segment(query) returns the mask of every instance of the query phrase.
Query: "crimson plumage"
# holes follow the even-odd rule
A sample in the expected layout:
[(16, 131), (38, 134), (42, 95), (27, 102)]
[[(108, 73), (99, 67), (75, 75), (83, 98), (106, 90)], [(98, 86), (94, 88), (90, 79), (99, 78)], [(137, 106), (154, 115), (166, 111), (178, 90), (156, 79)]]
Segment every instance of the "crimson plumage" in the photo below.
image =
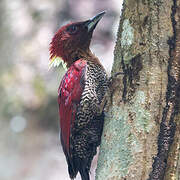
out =
[(98, 58), (93, 55), (90, 50), (89, 47), (93, 31), (97, 24), (104, 14), (103, 12), (86, 21), (69, 24), (60, 28), (54, 36), (50, 45), (50, 50), (51, 60), (55, 57), (61, 57), (67, 65), (68, 69), (60, 84), (58, 92), (58, 98), (60, 122), (61, 134), (61, 142), (67, 161), (69, 174), (71, 179), (75, 178), (79, 171), (82, 179), (83, 180), (89, 180), (89, 171), (93, 157), (96, 153), (96, 149), (100, 144), (104, 118), (104, 114), (101, 107), (102, 102), (108, 86), (108, 79), (105, 71)]
[(83, 73), (83, 70), (86, 65), (86, 61), (84, 61), (80, 59), (81, 60), (76, 61), (68, 70), (61, 82), (58, 93), (59, 113), (60, 117), (60, 123), (62, 139), (63, 146), (64, 146), (68, 154), (69, 152), (69, 145), (70, 129), (73, 128), (75, 117), (74, 117), (76, 112), (77, 106), (80, 100), (83, 90), (83, 85), (80, 81)]

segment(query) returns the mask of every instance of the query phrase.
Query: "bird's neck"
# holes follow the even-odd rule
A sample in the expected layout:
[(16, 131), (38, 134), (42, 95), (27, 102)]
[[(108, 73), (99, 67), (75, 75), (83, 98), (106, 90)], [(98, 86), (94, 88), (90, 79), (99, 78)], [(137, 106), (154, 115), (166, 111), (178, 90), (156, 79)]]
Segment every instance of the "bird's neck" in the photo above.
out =
[(68, 57), (68, 61), (65, 62), (67, 62), (67, 66), (70, 67), (73, 63), (79, 59), (83, 59), (89, 62), (94, 62), (92, 63), (97, 64), (103, 67), (98, 58), (92, 53), (90, 49), (86, 50), (83, 50), (79, 49), (77, 50), (68, 54), (70, 54), (70, 57)]

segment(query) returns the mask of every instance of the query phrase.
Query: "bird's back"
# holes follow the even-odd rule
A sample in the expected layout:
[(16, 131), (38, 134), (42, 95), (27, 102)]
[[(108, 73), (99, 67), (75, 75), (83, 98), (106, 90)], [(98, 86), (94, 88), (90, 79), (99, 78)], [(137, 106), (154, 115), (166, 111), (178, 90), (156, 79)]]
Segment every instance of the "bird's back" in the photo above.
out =
[(96, 153), (96, 149), (100, 144), (104, 118), (104, 113), (99, 114), (99, 107), (107, 89), (107, 76), (104, 70), (101, 65), (91, 62), (80, 59), (71, 65), (67, 72), (64, 76), (59, 88), (59, 96), (58, 100), (59, 104), (60, 124), (61, 128), (61, 140), (63, 148), (68, 164), (69, 173), (71, 178), (74, 179), (78, 171), (79, 171), (83, 180), (89, 180), (89, 171), (91, 163), (93, 157)]

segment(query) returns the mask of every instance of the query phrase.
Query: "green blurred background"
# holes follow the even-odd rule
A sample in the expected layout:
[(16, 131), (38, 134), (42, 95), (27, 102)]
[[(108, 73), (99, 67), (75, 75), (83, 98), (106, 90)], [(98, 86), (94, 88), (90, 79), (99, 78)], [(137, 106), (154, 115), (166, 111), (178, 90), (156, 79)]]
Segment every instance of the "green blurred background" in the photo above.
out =
[[(0, 0), (0, 95), (0, 180), (68, 180), (67, 166), (64, 158), (59, 140), (59, 123), (57, 99), (57, 90), (64, 71), (62, 67), (48, 70), (49, 55), (48, 48), (52, 37), (59, 27), (71, 21), (78, 21), (87, 19), (101, 11), (106, 10), (107, 13), (98, 25), (94, 34), (91, 46), (92, 51), (98, 56), (105, 67), (108, 73), (110, 73), (113, 59), (113, 53), (121, 6), (120, 0)], [(94, 170), (92, 170), (92, 178), (94, 175)]]

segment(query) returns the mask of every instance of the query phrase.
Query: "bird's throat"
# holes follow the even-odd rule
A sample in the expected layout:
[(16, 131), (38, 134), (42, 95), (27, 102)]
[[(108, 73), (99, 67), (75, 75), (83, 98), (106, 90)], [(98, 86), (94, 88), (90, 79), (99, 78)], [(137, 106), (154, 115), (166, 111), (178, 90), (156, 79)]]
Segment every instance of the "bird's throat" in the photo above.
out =
[(67, 67), (69, 67), (76, 61), (80, 59), (87, 60), (85, 61), (93, 62), (95, 64), (99, 64), (101, 67), (102, 65), (99, 60), (91, 51), (92, 50), (87, 49), (89, 50), (83, 50), (79, 49), (70, 53), (68, 53), (69, 55), (63, 60), (67, 63)]

